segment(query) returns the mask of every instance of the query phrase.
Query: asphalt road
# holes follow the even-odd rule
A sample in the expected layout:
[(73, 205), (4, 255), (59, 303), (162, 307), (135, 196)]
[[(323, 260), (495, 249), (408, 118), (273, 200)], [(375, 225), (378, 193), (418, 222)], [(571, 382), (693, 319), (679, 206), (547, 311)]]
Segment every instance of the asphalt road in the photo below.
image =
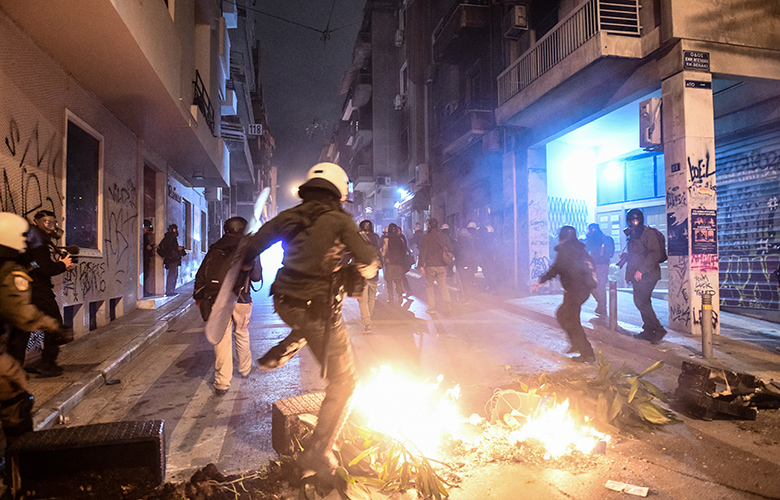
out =
[[(118, 374), (121, 384), (102, 386), (70, 412), (71, 425), (128, 420), (165, 419), (167, 447), (167, 481), (187, 480), (193, 472), (211, 462), (227, 473), (251, 470), (277, 456), (271, 446), (271, 406), (274, 401), (323, 389), (318, 366), (306, 349), (284, 367), (268, 374), (254, 370), (246, 380), (235, 376), (230, 392), (221, 398), (213, 394), (213, 349), (204, 337), (204, 324), (194, 308)], [(681, 417), (684, 423), (668, 426), (661, 431), (614, 439), (604, 455), (595, 456), (582, 467), (565, 467), (491, 462), (462, 468), (462, 485), (450, 491), (452, 500), (539, 498), (618, 499), (627, 495), (604, 488), (607, 479), (650, 488), (652, 499), (751, 499), (780, 498), (780, 418), (777, 411), (761, 411), (756, 421), (717, 420), (709, 422)], [(496, 389), (518, 387), (518, 381), (534, 383), (541, 372), (575, 378), (594, 376), (597, 367), (573, 363), (563, 354), (569, 346), (561, 330), (497, 307), (485, 300), (457, 307), (454, 316), (431, 317), (425, 313), (426, 305), (416, 298), (403, 308), (386, 306), (384, 293), (379, 294), (372, 335), (362, 335), (357, 302), (349, 298), (343, 314), (350, 330), (360, 373), (367, 374), (371, 368), (386, 364), (430, 378), (443, 374), (445, 381), (460, 385), (462, 414), (485, 413), (485, 404)], [(280, 339), (289, 331), (275, 315), (265, 290), (256, 293), (250, 332), (254, 359)], [(656, 360), (600, 342), (593, 347), (615, 364), (624, 362), (640, 372)], [(678, 370), (667, 366), (648, 377), (670, 396), (677, 385)], [(425, 296), (423, 286), (413, 279), (415, 297)]]

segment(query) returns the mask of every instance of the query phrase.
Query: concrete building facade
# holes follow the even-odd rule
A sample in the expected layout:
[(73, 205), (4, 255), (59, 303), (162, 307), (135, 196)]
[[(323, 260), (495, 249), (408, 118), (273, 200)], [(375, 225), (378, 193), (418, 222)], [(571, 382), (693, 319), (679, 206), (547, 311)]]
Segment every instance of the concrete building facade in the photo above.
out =
[[(143, 219), (153, 221), (155, 243), (160, 241), (170, 223), (179, 225), (179, 242), (188, 250), (179, 275), (179, 285), (192, 279), (208, 248), (209, 216), (214, 217), (208, 198), (215, 199), (231, 184), (231, 156), (221, 132), (221, 109), (230, 75), (229, 28), (220, 3), (197, 0), (143, 2), (116, 1), (47, 3), (0, 1), (0, 35), (3, 47), (0, 63), (0, 119), (3, 142), (0, 165), (3, 171), (2, 210), (19, 214), (31, 221), (38, 209), (52, 210), (66, 233), (59, 243), (81, 247), (75, 269), (55, 278), (55, 290), (65, 318), (79, 337), (137, 307), (144, 297), (143, 280), (150, 279), (153, 292), (162, 295), (165, 281), (162, 259), (155, 257), (147, 277), (143, 272), (141, 245)], [(235, 2), (227, 2), (227, 11), (236, 11)]]
[[(371, 114), (371, 131), (389, 127), (402, 137), (400, 144), (374, 132), (369, 138), (371, 155), (396, 147), (409, 152), (407, 161), (397, 158), (394, 180), (411, 196), (393, 205), (400, 210), (382, 217), (404, 221), (414, 199), (420, 202), (418, 219), (429, 214), (460, 228), (470, 221), (494, 228), (500, 241), (503, 283), (524, 292), (549, 267), (558, 230), (563, 224), (574, 225), (582, 237), (589, 222), (596, 222), (616, 241), (616, 255), (625, 247), (625, 211), (642, 208), (647, 223), (666, 234), (668, 256), (657, 289), (670, 300), (670, 326), (680, 331), (701, 332), (702, 294), (711, 295), (714, 303), (713, 326), (717, 332), (719, 307), (776, 320), (780, 319), (778, 222), (776, 217), (780, 188), (778, 169), (780, 80), (780, 6), (759, 0), (719, 2), (715, 9), (705, 0), (474, 0), (407, 1), (381, 2), (386, 17), (382, 33), (401, 23), (404, 29), (396, 48), (362, 39), (356, 42), (356, 59), (373, 77), (369, 103), (380, 99), (376, 62), (380, 60), (389, 80), (399, 81), (399, 104), (409, 106), (409, 118)], [(356, 155), (361, 130), (354, 118), (367, 114), (356, 103), (361, 81), (351, 77), (343, 118), (350, 132), (342, 137), (350, 163), (369, 164)], [(374, 189), (379, 172), (375, 170), (351, 171), (356, 188)], [(414, 195), (424, 191), (418, 180), (419, 165), (425, 165), (428, 197)], [(611, 277), (625, 287), (621, 269), (614, 267)], [(405, 69), (407, 77), (396, 80), (395, 72)], [(392, 92), (384, 91), (381, 97), (383, 104)], [(375, 19), (371, 37), (379, 32)]]

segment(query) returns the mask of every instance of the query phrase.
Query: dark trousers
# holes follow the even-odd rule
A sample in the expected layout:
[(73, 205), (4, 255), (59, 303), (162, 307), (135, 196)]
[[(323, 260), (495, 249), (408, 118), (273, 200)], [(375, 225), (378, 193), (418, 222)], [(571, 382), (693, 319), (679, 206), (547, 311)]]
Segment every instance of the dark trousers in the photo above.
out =
[(641, 315), (643, 323), (643, 332), (653, 332), (663, 328), (658, 319), (652, 307), (651, 299), (653, 290), (658, 280), (651, 281), (642, 279), (644, 280), (633, 281), (633, 297), (634, 303)]
[(405, 274), (402, 265), (387, 264), (384, 269), (387, 286), (388, 296), (388, 301), (392, 303), (394, 295), (393, 289), (395, 283), (395, 290), (397, 294), (399, 302), (401, 301), (404, 293), (403, 279)]
[(166, 266), (167, 270), (166, 285), (165, 294), (170, 295), (174, 294), (179, 273), (179, 265), (174, 263)]
[(556, 316), (560, 325), (568, 335), (572, 348), (584, 356), (591, 356), (595, 354), (587, 338), (584, 330), (581, 324), (580, 315), (582, 305), (588, 298), (591, 292), (578, 290), (576, 291), (564, 291), (564, 298), (563, 302), (556, 312)]
[(144, 296), (149, 296), (154, 295), (154, 279), (150, 276), (150, 272), (152, 259), (152, 255), (144, 255), (143, 260), (143, 264), (144, 282), (143, 286), (144, 292)]
[[(8, 351), (22, 366), (24, 364), (27, 346), (30, 340), (31, 332), (27, 332), (13, 328), (9, 336), (7, 346)], [(56, 318), (61, 324), (63, 320), (55, 296), (51, 290), (40, 291), (37, 293), (33, 289), (32, 301), (35, 306), (47, 315)], [(41, 359), (41, 364), (55, 364), (60, 351), (59, 344), (60, 340), (58, 332), (44, 332), (44, 341)]]
[(275, 295), (273, 300), (275, 310), (281, 319), (293, 329), (284, 342), (305, 338), (317, 361), (321, 364), (327, 359), (327, 371), (326, 378), (328, 383), (318, 415), (318, 422), (313, 432), (311, 449), (318, 453), (329, 453), (333, 446), (349, 414), (350, 404), (357, 383), (357, 373), (354, 361), (350, 338), (339, 309), (331, 318), (332, 324), (327, 341), (325, 336), (327, 314), (302, 304), (300, 300), (286, 300), (284, 296)]

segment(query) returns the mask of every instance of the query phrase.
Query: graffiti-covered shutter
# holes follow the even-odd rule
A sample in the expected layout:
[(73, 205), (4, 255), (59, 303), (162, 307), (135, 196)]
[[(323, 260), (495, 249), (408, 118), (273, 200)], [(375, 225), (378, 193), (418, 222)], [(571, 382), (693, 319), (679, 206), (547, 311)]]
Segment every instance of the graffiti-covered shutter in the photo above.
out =
[(780, 125), (769, 131), (763, 130), (761, 134), (728, 141), (716, 142), (716, 151), (719, 245), (720, 298), (722, 306), (731, 307), (767, 309), (777, 311), (780, 307), (777, 279), (774, 273), (780, 260), (780, 216), (777, 212), (780, 195)]

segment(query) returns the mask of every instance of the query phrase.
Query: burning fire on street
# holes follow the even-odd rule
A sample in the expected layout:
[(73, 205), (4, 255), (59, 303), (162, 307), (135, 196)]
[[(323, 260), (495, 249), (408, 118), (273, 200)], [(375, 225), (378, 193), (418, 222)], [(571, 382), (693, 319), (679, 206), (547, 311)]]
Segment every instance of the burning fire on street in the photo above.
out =
[(424, 456), (441, 460), (449, 459), (447, 451), (452, 449), (447, 443), (460, 442), (460, 448), (473, 449), (492, 445), (503, 446), (518, 446), (522, 444), (543, 447), (545, 459), (555, 459), (577, 451), (586, 454), (593, 452), (600, 443), (609, 441), (609, 436), (597, 431), (586, 422), (578, 422), (569, 406), (568, 399), (558, 404), (553, 398), (540, 396), (530, 392), (496, 391), (487, 420), (475, 414), (467, 418), (460, 414), (457, 404), (460, 393), (459, 387), (442, 388), (443, 376), (439, 376), (435, 382), (424, 382), (394, 371), (385, 365), (374, 372), (374, 376), (362, 384), (355, 396), (353, 411), (366, 422), (366, 427), (389, 436), (417, 450)]

